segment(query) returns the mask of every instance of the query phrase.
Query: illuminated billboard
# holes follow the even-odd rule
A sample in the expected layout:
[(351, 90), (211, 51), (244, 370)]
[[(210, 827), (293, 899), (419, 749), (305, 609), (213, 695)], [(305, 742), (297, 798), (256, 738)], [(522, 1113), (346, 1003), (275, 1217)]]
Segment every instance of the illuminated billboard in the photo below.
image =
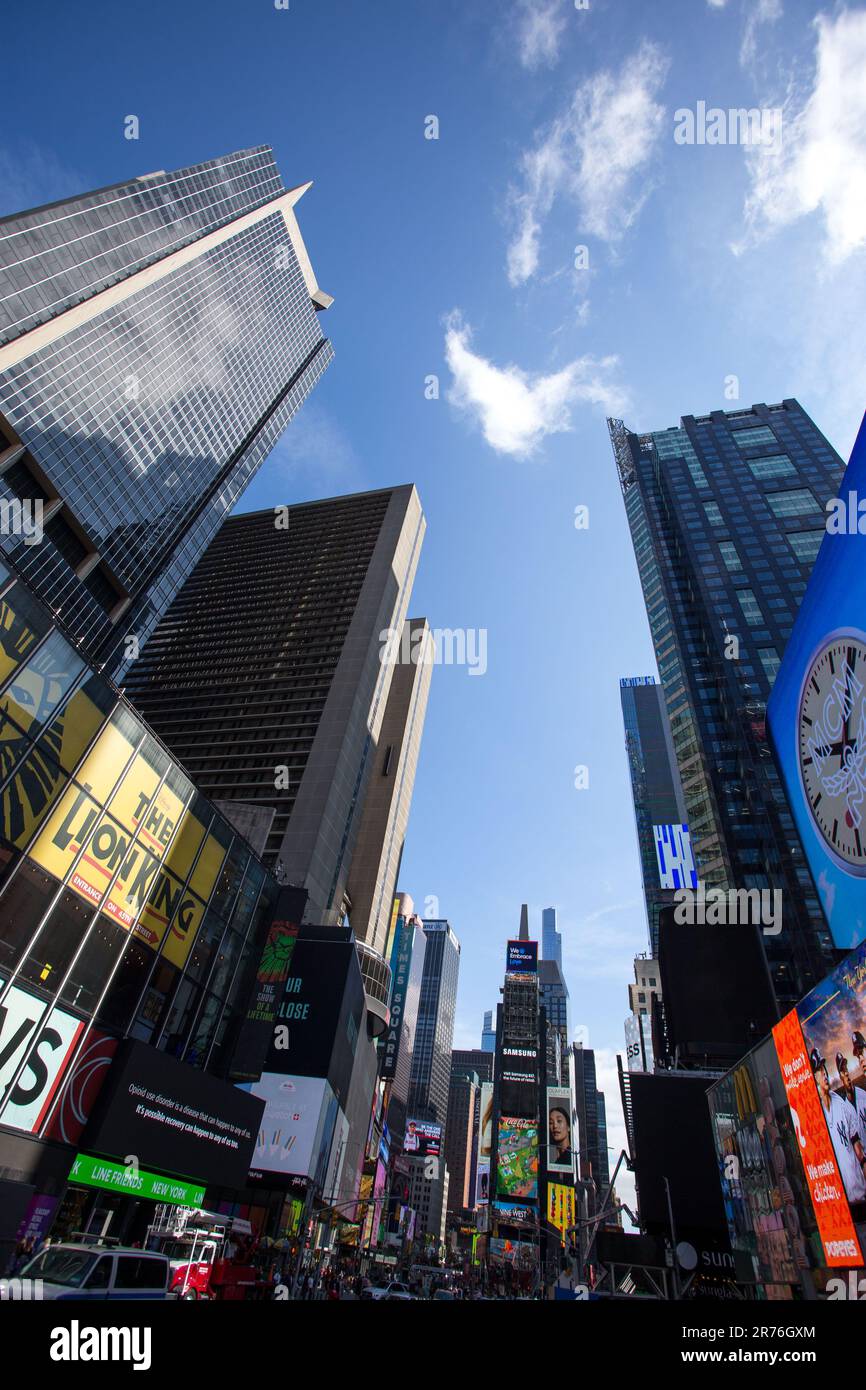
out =
[(488, 1205), (490, 1193), (490, 1159), (478, 1160), (476, 1175), (475, 1207), (482, 1207)]
[(257, 1082), (239, 1084), (238, 1089), (264, 1100), (265, 1107), (250, 1165), (251, 1172), (323, 1178), (339, 1110), (336, 1099), (327, 1081), (320, 1077), (287, 1076), (266, 1071)]
[(863, 422), (837, 497), (828, 502), (826, 529), (767, 707), (768, 731), (800, 837), (830, 931), (837, 948), (850, 949), (866, 936), (866, 597), (866, 569), (857, 498), (866, 498), (866, 426)]
[(538, 1113), (537, 1094), (538, 1053), (536, 1048), (519, 1044), (503, 1044), (499, 1060), (500, 1109), (502, 1113), (527, 1118), (535, 1119)]
[(513, 939), (507, 942), (507, 954), (506, 973), (512, 975), (537, 975), (538, 942)]
[(653, 824), (653, 832), (660, 887), (666, 889), (698, 888), (698, 876), (691, 846), (688, 824)]
[(563, 1246), (566, 1240), (566, 1232), (576, 1225), (576, 1207), (575, 1190), (573, 1186), (559, 1183), (547, 1183), (547, 1219), (549, 1224), (560, 1231)]
[(509, 1226), (534, 1228), (537, 1224), (537, 1211), (535, 1207), (516, 1202), (504, 1201), (495, 1201), (494, 1206), (494, 1214), (499, 1222)]
[(433, 1156), (438, 1156), (441, 1151), (442, 1126), (436, 1123), (410, 1118), (407, 1122), (404, 1144), (404, 1152), (420, 1157)]
[(515, 1117), (499, 1119), (497, 1163), (497, 1194), (509, 1198), (536, 1199), (538, 1194), (538, 1129), (536, 1124), (530, 1120)]
[(572, 1135), (572, 1105), (570, 1087), (547, 1087), (547, 1171), (574, 1176), (574, 1151)]
[[(793, 1124), (826, 1262), (829, 1266), (842, 1267), (862, 1264), (861, 1250), (845, 1191), (842, 1172), (838, 1156), (847, 1148), (854, 1148), (847, 1116), (838, 1111), (839, 1106), (849, 1104), (844, 1099), (830, 1094), (826, 1063), (816, 1064), (816, 1053), (809, 1054), (796, 1008), (773, 1028), (773, 1038), (785, 1086)], [(837, 1120), (841, 1122), (838, 1137), (835, 1132)]]
[(492, 1154), (493, 1132), (493, 1101), (494, 1087), (492, 1082), (485, 1082), (481, 1084), (480, 1105), (479, 1138), (478, 1152), (479, 1160), (490, 1160)]

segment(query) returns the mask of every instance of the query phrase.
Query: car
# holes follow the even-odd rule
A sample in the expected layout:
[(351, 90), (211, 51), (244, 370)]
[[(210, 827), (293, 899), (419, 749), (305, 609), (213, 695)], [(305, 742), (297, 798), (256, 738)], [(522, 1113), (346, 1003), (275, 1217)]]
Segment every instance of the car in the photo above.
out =
[(432, 1301), (456, 1301), (456, 1295), (452, 1290), (441, 1288), (434, 1291), (432, 1295)]
[(169, 1258), (162, 1254), (131, 1247), (110, 1247), (87, 1242), (78, 1243), (70, 1242), (48, 1246), (21, 1269), (17, 1278), (40, 1281), (40, 1298), (45, 1301), (161, 1300), (167, 1299), (171, 1271)]
[(373, 1286), (363, 1291), (361, 1297), (368, 1300), (379, 1301), (414, 1301), (414, 1296), (410, 1291), (407, 1284), (397, 1281), (391, 1281), (383, 1286)]

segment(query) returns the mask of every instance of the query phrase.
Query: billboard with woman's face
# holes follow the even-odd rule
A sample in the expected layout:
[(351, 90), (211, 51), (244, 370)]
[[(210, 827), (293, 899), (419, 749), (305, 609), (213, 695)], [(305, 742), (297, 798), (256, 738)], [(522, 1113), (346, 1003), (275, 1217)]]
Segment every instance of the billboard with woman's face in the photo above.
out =
[(547, 1169), (551, 1172), (574, 1174), (574, 1153), (572, 1139), (572, 1112), (571, 1093), (569, 1087), (547, 1087)]

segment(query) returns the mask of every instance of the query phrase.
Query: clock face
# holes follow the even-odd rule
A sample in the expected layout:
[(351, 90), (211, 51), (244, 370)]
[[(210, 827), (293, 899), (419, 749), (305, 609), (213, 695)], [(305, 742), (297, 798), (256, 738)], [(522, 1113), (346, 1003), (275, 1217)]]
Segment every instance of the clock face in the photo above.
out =
[(798, 758), (802, 784), (815, 826), (831, 856), (850, 873), (866, 876), (866, 634), (852, 629), (828, 635), (808, 665), (800, 697), (797, 726)]

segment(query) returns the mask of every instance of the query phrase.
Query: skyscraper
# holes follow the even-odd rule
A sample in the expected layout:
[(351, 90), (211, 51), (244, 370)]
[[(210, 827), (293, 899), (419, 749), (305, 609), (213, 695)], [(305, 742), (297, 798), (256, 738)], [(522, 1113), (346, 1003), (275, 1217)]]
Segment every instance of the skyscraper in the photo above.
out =
[(87, 653), (117, 673), (144, 643), (240, 495), (332, 358), (330, 343), (322, 336), (317, 313), (332, 302), (317, 284), (293, 209), (310, 184), (286, 190), (268, 145), (168, 173), (162, 171), (0, 220), (0, 499), (32, 499), (43, 507), (44, 542), (31, 546), (15, 535), (0, 537), (23, 576)]
[(547, 960), (554, 960), (562, 973), (562, 939), (557, 927), (557, 911), (555, 907), (549, 907), (542, 910), (542, 957)]
[(477, 1073), (454, 1067), (451, 1074), (444, 1148), (449, 1177), (447, 1209), (457, 1214), (474, 1207), (473, 1172), (473, 1133), (475, 1126), (480, 1087)]
[(546, 1085), (560, 1085), (564, 1079), (562, 1073), (563, 1061), (567, 1055), (569, 1032), (568, 1004), (569, 996), (560, 968), (555, 960), (544, 958), (538, 964), (538, 982), (540, 1001), (545, 1010), (547, 1023), (546, 1068)]
[[(441, 1126), (443, 1141), (447, 1136), (448, 1101), (451, 1077), (451, 1059), (460, 959), (460, 944), (449, 922), (441, 919), (424, 921), (426, 944), (416, 1031), (412, 1059), (407, 1116)], [(436, 1175), (430, 1176), (423, 1158), (411, 1158), (411, 1202), (416, 1211), (416, 1231), (439, 1241), (444, 1233), (445, 1214), (450, 1183), (447, 1163), (443, 1146)]]
[[(427, 705), (432, 667), (430, 659), (396, 663), (393, 672), (348, 877), (347, 895), (351, 904), (350, 921), (356, 936), (381, 953), (385, 949), (393, 897), (403, 850)], [(429, 629), (425, 619), (407, 619), (404, 624), (409, 651), (431, 654)]]
[(624, 721), (626, 750), (631, 781), (649, 939), (653, 953), (658, 951), (659, 913), (662, 907), (673, 902), (676, 887), (692, 886), (693, 860), (686, 826), (686, 808), (664, 698), (664, 689), (651, 677), (629, 677), (620, 680), (620, 695)]
[[(382, 949), (393, 898), (430, 673), (412, 665), (403, 672), (399, 650), (394, 661), (382, 660), (382, 631), (402, 632), (425, 528), (420, 502), (412, 485), (229, 518), (207, 551), (129, 675), (126, 686), (166, 742), (236, 824), (241, 826), (283, 880), (308, 889), (307, 921), (328, 924), (348, 919), (362, 942), (371, 930)], [(377, 788), (366, 826), (363, 857), (356, 867), (353, 857), (371, 783)], [(357, 883), (359, 914), (353, 911), (352, 887)]]
[(597, 1087), (596, 1061), (594, 1051), (576, 1042), (571, 1049), (571, 1064), (573, 1072), (573, 1091), (578, 1120), (580, 1146), (578, 1174), (582, 1180), (594, 1182), (599, 1195), (603, 1194), (609, 1183), (610, 1177), (607, 1143), (606, 1109), (604, 1095)]
[(747, 889), (782, 889), (784, 909), (782, 931), (762, 937), (780, 1005), (789, 1006), (826, 973), (834, 955), (782, 787), (770, 756), (765, 727), (766, 702), (824, 530), (824, 503), (837, 492), (843, 463), (798, 402), (790, 398), (776, 405), (682, 417), (679, 427), (637, 435), (616, 419), (608, 423), (663, 687), (699, 877), (707, 883)]
[(484, 1052), (491, 1053), (495, 1053), (496, 1039), (496, 1033), (493, 1021), (493, 1010), (485, 1011), (483, 1018), (483, 1024), (481, 1038), (481, 1048)]
[(460, 944), (449, 922), (440, 918), (423, 922), (426, 945), (416, 1032), (413, 1052), (408, 1107), (409, 1115), (445, 1126), (446, 1122), (451, 1069), (451, 1059), (460, 959)]

